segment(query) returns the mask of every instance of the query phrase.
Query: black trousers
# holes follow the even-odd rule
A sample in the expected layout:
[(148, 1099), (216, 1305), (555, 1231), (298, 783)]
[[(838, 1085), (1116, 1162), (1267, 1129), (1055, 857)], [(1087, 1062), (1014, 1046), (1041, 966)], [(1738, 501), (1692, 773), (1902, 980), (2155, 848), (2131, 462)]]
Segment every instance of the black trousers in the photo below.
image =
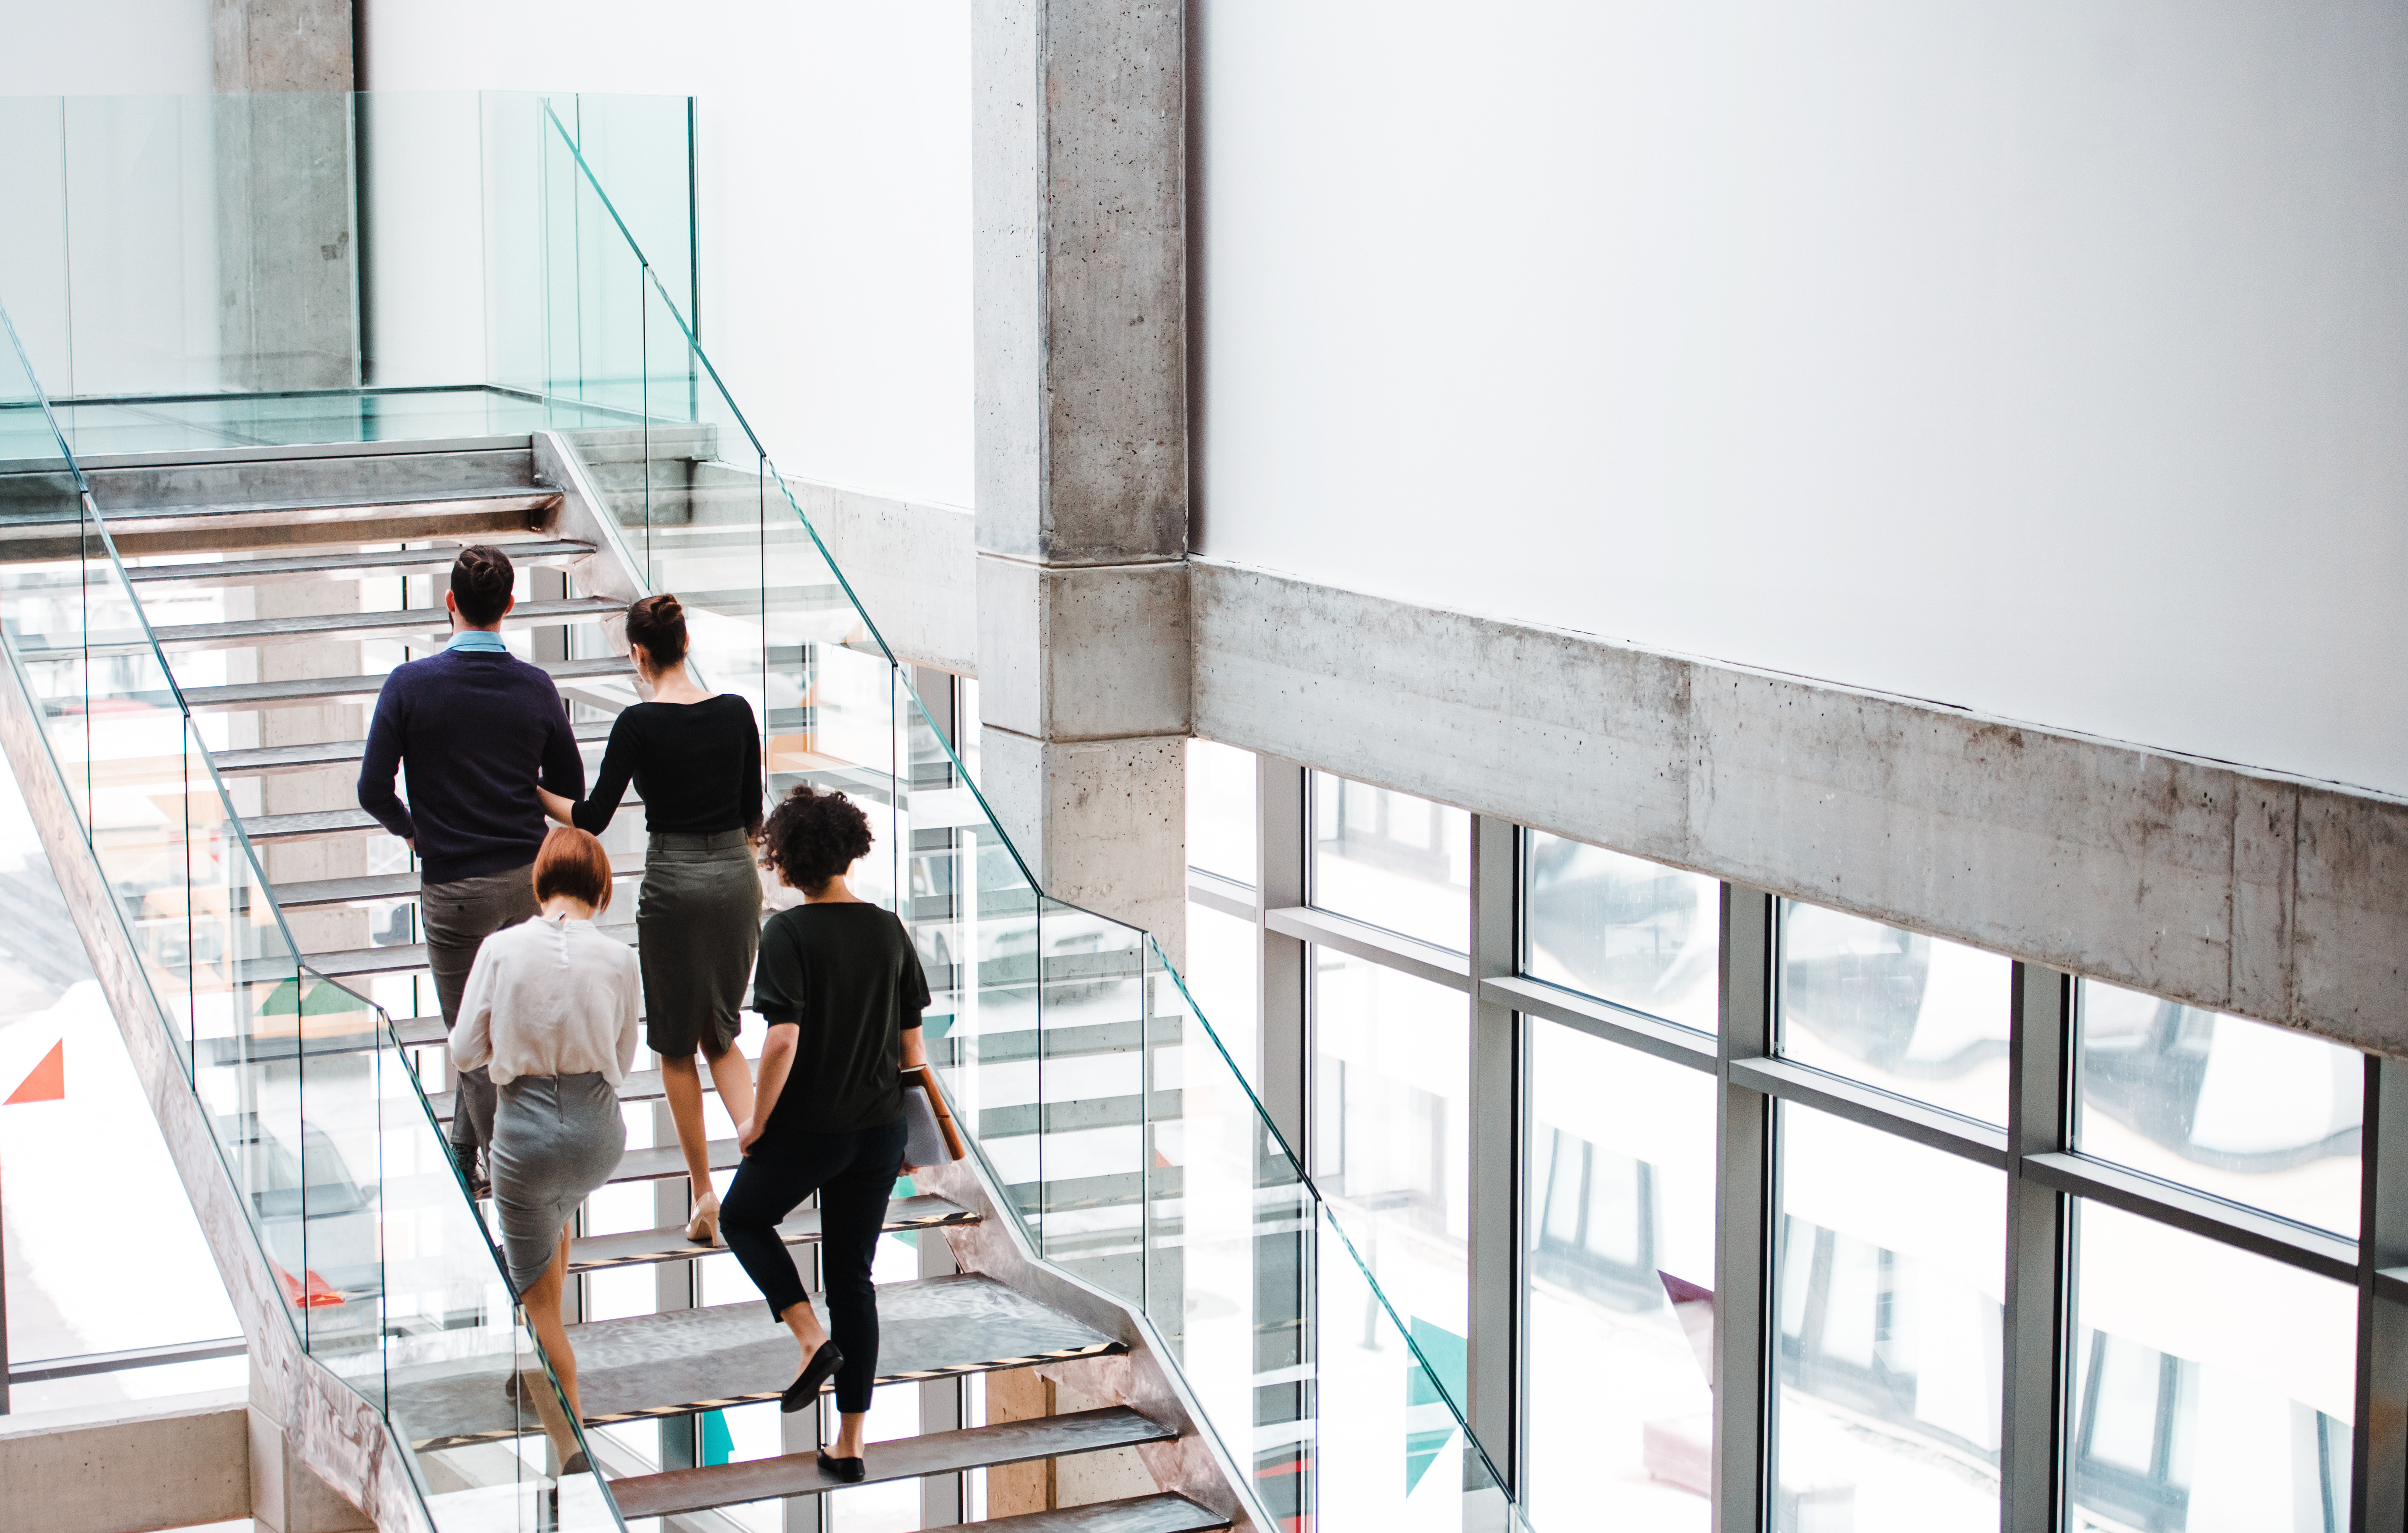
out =
[(855, 1414), (870, 1408), (880, 1341), (876, 1290), (871, 1277), (875, 1250), (908, 1140), (905, 1122), (841, 1133), (767, 1135), (752, 1145), (721, 1206), (721, 1225), (726, 1243), (778, 1318), (809, 1297), (792, 1256), (776, 1230), (781, 1221), (815, 1191), (821, 1196), (823, 1260), (830, 1336), (846, 1359), (834, 1383), (839, 1411)]

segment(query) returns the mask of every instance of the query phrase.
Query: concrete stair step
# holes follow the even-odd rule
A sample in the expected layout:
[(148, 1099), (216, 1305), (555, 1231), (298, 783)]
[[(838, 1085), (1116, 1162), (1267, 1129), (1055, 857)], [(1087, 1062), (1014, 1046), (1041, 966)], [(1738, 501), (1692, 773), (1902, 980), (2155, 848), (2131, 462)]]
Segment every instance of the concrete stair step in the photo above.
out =
[[(615, 1425), (775, 1399), (795, 1378), (799, 1363), (795, 1340), (756, 1298), (736, 1303), (568, 1326), (568, 1340), (578, 1361), (581, 1403), (591, 1425)], [(957, 1377), (1125, 1352), (1125, 1344), (981, 1274), (962, 1274), (880, 1286), (880, 1384)], [(523, 1415), (493, 1373), (472, 1360), (398, 1367), (388, 1375), (388, 1404), (396, 1427), (420, 1450), (512, 1440), (540, 1430), (531, 1411)]]
[(1231, 1520), (1179, 1495), (1158, 1494), (991, 1519), (964, 1526), (992, 1533), (1209, 1533), (1232, 1526)]
[[(559, 505), (560, 492), (549, 486), (499, 486), (414, 491), (291, 500), (248, 500), (180, 505), (103, 506), (102, 516), (113, 537), (165, 534), (212, 535), (231, 529), (271, 529), (282, 536), (268, 542), (289, 541), (294, 533), (315, 528), (324, 537), (340, 534), (346, 523), (384, 523), (402, 519), (423, 520), (428, 525), (421, 537), (437, 536), (446, 519), (489, 517), (497, 514), (528, 520)], [(70, 509), (13, 515), (0, 528), (0, 542), (58, 533), (80, 521)]]
[[(865, 1484), (1111, 1450), (1174, 1439), (1176, 1432), (1126, 1407), (1111, 1408), (870, 1443), (864, 1450)], [(629, 1518), (665, 1516), (753, 1501), (812, 1494), (843, 1487), (821, 1469), (814, 1454), (793, 1454), (613, 1480), (609, 1487), (623, 1515)]]
[[(193, 709), (252, 709), (290, 706), (308, 706), (374, 699), (383, 685), (382, 674), (216, 685), (185, 690), (182, 696)], [(631, 663), (624, 657), (608, 656), (582, 660), (538, 662), (555, 681), (602, 677), (624, 678), (632, 682), (635, 674)], [(163, 695), (158, 700), (162, 706), (171, 706), (171, 700)]]
[[(450, 623), (448, 612), (440, 607), (380, 612), (338, 613), (162, 626), (152, 632), (162, 648), (178, 651), (239, 649), (277, 643), (448, 634)], [(625, 604), (609, 598), (584, 598), (521, 603), (503, 618), (503, 626), (513, 629), (588, 623), (625, 611)], [(39, 654), (47, 652), (36, 648), (27, 652)]]
[[(465, 544), (455, 540), (420, 549), (294, 555), (269, 555), (163, 565), (138, 565), (128, 568), (128, 580), (136, 586), (188, 582), (231, 586), (305, 579), (400, 575), (449, 568)], [(567, 539), (497, 540), (515, 565), (550, 566), (572, 563), (595, 552), (593, 545)]]
[[(354, 766), (364, 758), (365, 739), (234, 750), (214, 752), (211, 760), (221, 777), (256, 776), (337, 766)], [(580, 744), (606, 743), (613, 723), (609, 720), (591, 720), (572, 724), (572, 734)]]
[[(366, 903), (415, 897), (421, 893), (422, 874), (414, 870), (407, 872), (318, 881), (298, 881), (275, 885), (277, 902), (286, 910)], [(641, 865), (628, 866), (614, 863), (612, 870), (614, 884), (640, 880), (644, 870)]]
[[(682, 1225), (650, 1230), (576, 1239), (571, 1240), (570, 1271), (574, 1273), (695, 1259), (726, 1251), (725, 1245), (703, 1245), (686, 1240)], [(892, 1200), (882, 1227), (889, 1233), (978, 1223), (978, 1216), (943, 1198), (924, 1195)], [(822, 1215), (818, 1209), (801, 1209), (778, 1227), (781, 1238), (790, 1246), (816, 1242), (822, 1237)]]
[[(301, 963), (319, 977), (338, 981), (369, 976), (409, 973), (428, 968), (427, 947), (423, 942), (312, 953), (303, 955)], [(293, 971), (293, 963), (279, 958), (246, 959), (241, 977), (247, 982), (269, 982)], [(597, 928), (607, 935), (620, 938), (630, 947), (636, 943), (636, 928), (632, 921), (623, 924), (607, 924)]]

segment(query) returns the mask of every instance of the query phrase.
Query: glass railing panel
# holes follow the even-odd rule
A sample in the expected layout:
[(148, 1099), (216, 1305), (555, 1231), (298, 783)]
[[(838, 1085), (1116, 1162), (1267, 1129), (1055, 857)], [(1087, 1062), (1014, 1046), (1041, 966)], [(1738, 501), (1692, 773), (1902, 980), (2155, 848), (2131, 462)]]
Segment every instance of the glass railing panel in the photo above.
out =
[[(553, 348), (588, 354), (611, 326), (579, 325), (576, 306), (547, 309), (544, 266), (557, 253), (575, 273), (581, 255), (606, 258), (618, 237), (552, 240), (543, 214), (544, 98), (468, 93), (279, 93), (12, 98), (0, 102), (0, 136), (11, 146), (11, 304), (52, 395), (65, 440), (81, 455), (518, 434), (539, 427), (596, 428), (635, 417), (544, 394)], [(694, 248), (690, 114), (684, 98), (561, 97), (598, 150), (673, 293), (691, 293)], [(22, 423), (0, 410), (0, 437)], [(608, 279), (588, 260), (584, 279)]]
[(1146, 948), (1147, 1062), (1154, 1103), (1146, 1139), (1146, 1310), (1232, 1457), (1248, 1470), (1266, 1506), (1283, 1522), (1312, 1514), (1310, 1486), (1315, 1411), (1310, 1279), (1316, 1239), (1311, 1189), (1151, 938)]
[(301, 1118), (299, 1211), (303, 1267), (322, 1284), (322, 1294), (300, 1311), (305, 1343), (315, 1357), (381, 1410), (387, 1405), (384, 1349), (384, 1254), (380, 1232), (380, 1189), (384, 1186), (383, 1073), (388, 1061), (386, 1019), (365, 998), (303, 965), (297, 1010), (308, 1026), (297, 1039), (294, 1062)]
[[(21, 535), (50, 557), (11, 561), (0, 581), (7, 659), (41, 708), (43, 731), (101, 882), (136, 954), (157, 1022), (169, 1032), (251, 1232), (302, 1345), (394, 1422), (439, 1533), (510, 1526), (609, 1529), (620, 1524), (591, 1472), (571, 1475), (583, 1443), (515, 1307), (415, 1074), (404, 1063), (388, 1018), (366, 999), (306, 968), (229, 796), (88, 495), (71, 514), (61, 499), (77, 476), (62, 440), (15, 478)], [(19, 394), (40, 399), (14, 345)]]
[(1039, 1250), (1057, 1265), (1133, 1303), (1142, 1304), (1145, 1291), (1145, 1145), (1149, 1118), (1166, 1110), (1146, 1090), (1144, 938), (1137, 929), (1048, 897), (1040, 902), (1036, 959), (1039, 1002), (1036, 1051), (1038, 1103), (1013, 1128), (1038, 1137)]

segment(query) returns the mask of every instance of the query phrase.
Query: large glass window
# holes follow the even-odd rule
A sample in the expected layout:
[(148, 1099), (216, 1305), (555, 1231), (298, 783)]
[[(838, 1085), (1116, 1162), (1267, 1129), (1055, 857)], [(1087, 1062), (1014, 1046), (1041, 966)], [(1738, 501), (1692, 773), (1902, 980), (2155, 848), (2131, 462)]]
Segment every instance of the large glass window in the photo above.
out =
[(2103, 1205), (2080, 1200), (2078, 1206), (2073, 1396), (2068, 1412), (2073, 1528), (2158, 1533), (2252, 1533), (2272, 1529), (2330, 1533), (2348, 1527), (2356, 1312), (2352, 1288)]
[(1714, 1078), (1538, 1018), (1529, 1019), (1530, 1119), (1526, 1142), (1525, 1287), (1528, 1332), (1529, 1519), (1535, 1528), (1606, 1526), (1643, 1533), (1703, 1530), (1709, 1526), (1714, 1263)]
[(1256, 762), (1252, 752), (1193, 738), (1186, 744), (1186, 809), (1187, 856), (1191, 867), (1249, 886), (1257, 882), (1256, 810)]
[(1469, 927), (1469, 815), (1463, 810), (1316, 771), (1312, 778), (1312, 850), (1309, 895), (1312, 906), (1455, 952), (1467, 952)]
[(1773, 1456), (1782, 1528), (1848, 1527), (1858, 1533), (1995, 1533), (1999, 1526), (2005, 1208), (2004, 1173), (1794, 1103), (1780, 1103), (1775, 1309), (1779, 1383)]
[[(1365, 1263), (1406, 1323), (1440, 1335), (1436, 1355), (1461, 1355), (1467, 1314), (1469, 1003), (1460, 993), (1323, 948), (1311, 948), (1313, 1112), (1310, 1115), (1311, 1170)], [(1330, 1337), (1351, 1333), (1347, 1317), (1326, 1316)], [(1360, 1335), (1377, 1337), (1376, 1317), (1365, 1315)], [(1462, 1404), (1461, 1378), (1443, 1380)]]
[(1781, 909), (1780, 1050), (1786, 1057), (1993, 1124), (2006, 1122), (2013, 964), (2005, 957), (1810, 905), (1783, 901)]
[(2077, 988), (2080, 1034), (2076, 1144), (2083, 1152), (2330, 1231), (2354, 1236), (2359, 1228), (2360, 1130), (2364, 1098), (2364, 1056), (2357, 1051), (2300, 1033), (2084, 980)]
[(1529, 976), (1704, 1031), (1717, 1028), (1718, 881), (1534, 830), (1525, 840), (1524, 972)]
[(1187, 907), (1186, 960), (1181, 974), (1195, 1006), (1251, 1087), (1260, 1091), (1257, 981), (1258, 947), (1255, 924), (1192, 901)]

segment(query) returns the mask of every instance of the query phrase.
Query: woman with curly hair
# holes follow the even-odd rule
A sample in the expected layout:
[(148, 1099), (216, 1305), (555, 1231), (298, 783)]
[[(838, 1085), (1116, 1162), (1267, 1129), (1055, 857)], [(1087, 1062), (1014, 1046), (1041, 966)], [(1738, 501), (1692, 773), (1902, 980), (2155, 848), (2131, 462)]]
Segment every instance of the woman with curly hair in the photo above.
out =
[[(806, 901), (772, 917), (762, 931), (753, 1002), (769, 1027), (759, 1063), (753, 1111), (738, 1133), (744, 1159), (721, 1209), (725, 1243), (801, 1346), (802, 1370), (781, 1397), (782, 1411), (800, 1411), (833, 1378), (842, 1424), (834, 1452), (820, 1450), (820, 1462), (837, 1479), (858, 1483), (866, 1474), (861, 1442), (878, 1363), (879, 1323), (871, 1262), (906, 1145), (901, 1071), (926, 1063), (920, 1025), (931, 995), (913, 944), (898, 917), (853, 895), (846, 874), (872, 846), (868, 819), (844, 794), (802, 785), (777, 805), (759, 834), (762, 860)], [(777, 1226), (814, 1191), (821, 1196), (826, 1327), (815, 1312)]]

